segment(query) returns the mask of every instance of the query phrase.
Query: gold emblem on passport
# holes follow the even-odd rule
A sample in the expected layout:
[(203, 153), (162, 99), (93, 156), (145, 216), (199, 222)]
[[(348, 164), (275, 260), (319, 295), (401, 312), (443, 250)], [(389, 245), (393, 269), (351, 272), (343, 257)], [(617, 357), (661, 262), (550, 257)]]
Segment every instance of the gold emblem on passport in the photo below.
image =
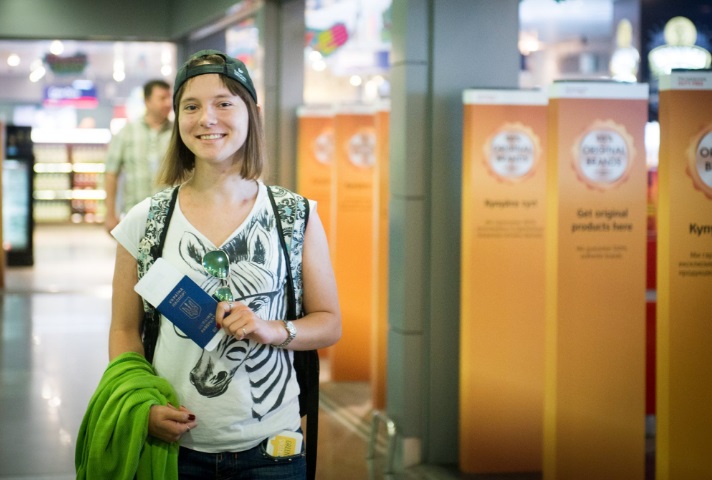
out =
[(577, 139), (572, 148), (572, 165), (579, 180), (594, 190), (604, 191), (612, 189), (627, 181), (631, 170), (635, 153), (632, 137), (623, 126), (611, 120), (596, 121)]

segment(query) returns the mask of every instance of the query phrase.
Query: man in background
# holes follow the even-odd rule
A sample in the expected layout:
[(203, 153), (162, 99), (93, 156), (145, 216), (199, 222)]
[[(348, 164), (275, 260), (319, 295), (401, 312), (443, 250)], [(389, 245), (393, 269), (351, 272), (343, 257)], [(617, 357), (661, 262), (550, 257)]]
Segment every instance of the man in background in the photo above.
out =
[[(162, 80), (151, 80), (143, 86), (145, 106), (145, 115), (140, 119), (128, 122), (112, 140), (109, 146), (105, 163), (105, 177), (106, 205), (105, 228), (110, 232), (118, 223), (122, 213), (124, 213), (137, 203), (156, 192), (157, 187), (155, 180), (157, 168), (167, 148), (172, 132), (172, 123), (168, 118), (172, 108), (172, 93), (170, 85)], [(119, 179), (122, 173), (121, 190), (119, 186)]]

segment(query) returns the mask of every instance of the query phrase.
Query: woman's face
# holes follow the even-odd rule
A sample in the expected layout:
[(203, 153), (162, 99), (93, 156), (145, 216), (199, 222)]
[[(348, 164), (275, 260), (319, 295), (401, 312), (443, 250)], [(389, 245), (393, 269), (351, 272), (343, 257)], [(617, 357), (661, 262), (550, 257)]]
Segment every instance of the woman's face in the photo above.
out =
[(243, 146), (246, 140), (248, 131), (248, 110), (246, 104), (238, 95), (232, 94), (222, 81), (218, 74), (203, 74), (186, 81), (178, 108), (178, 124), (182, 142), (196, 155), (196, 162), (205, 161), (214, 163), (228, 160), (232, 164), (236, 154)]

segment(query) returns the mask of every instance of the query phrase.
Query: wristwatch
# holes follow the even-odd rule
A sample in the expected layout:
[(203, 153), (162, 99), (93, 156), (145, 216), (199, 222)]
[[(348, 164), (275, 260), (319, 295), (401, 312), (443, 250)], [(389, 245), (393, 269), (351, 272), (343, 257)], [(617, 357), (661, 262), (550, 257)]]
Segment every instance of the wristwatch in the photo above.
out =
[(283, 320), (282, 321), (287, 331), (288, 335), (287, 339), (282, 343), (275, 346), (278, 348), (284, 348), (295, 338), (297, 334), (297, 330), (292, 321)]

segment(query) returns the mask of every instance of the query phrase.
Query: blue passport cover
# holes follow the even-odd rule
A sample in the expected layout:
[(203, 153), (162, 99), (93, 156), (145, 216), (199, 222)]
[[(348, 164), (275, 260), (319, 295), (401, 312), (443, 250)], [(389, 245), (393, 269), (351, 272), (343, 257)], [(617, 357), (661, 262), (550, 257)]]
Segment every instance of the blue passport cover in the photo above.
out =
[(156, 308), (190, 338), (202, 348), (206, 347), (219, 331), (215, 319), (217, 301), (187, 276), (183, 277)]

